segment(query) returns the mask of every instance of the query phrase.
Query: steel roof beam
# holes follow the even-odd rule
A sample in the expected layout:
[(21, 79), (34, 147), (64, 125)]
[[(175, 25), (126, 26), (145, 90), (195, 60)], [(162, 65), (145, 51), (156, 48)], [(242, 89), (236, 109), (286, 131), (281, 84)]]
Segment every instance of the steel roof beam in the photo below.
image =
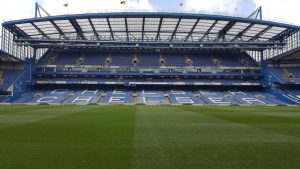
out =
[(215, 21), (210, 27), (204, 35), (199, 41), (201, 41), (201, 42), (209, 35), (211, 31), (215, 26), (217, 24), (218, 20), (215, 20)]
[(295, 30), (287, 29), (285, 30), (279, 34), (270, 39), (270, 41), (273, 40), (273, 41), (280, 40), (278, 41), (283, 41), (284, 37), (285, 37), (295, 32), (298, 32)]
[(160, 20), (158, 30), (157, 29), (156, 41), (159, 39), (160, 35), (161, 28), (163, 19), (163, 17), (161, 17)]
[(110, 22), (108, 16), (106, 19), (108, 24), (111, 36), (112, 40), (114, 41), (115, 40), (113, 31), (112, 30)]
[(224, 41), (225, 37), (225, 36), (227, 33), (236, 23), (235, 21), (230, 21), (223, 29), (219, 31), (219, 34), (216, 40), (218, 40), (223, 39)]
[(194, 31), (200, 20), (201, 19), (197, 19), (197, 20), (190, 31), (186, 37), (184, 41), (187, 42), (185, 41), (189, 41), (188, 40)]
[(176, 25), (175, 29), (172, 34), (170, 40), (172, 42), (177, 32), (180, 22), (181, 22), (181, 18), (180, 17)]
[(145, 17), (143, 17), (142, 28), (142, 41), (144, 41), (144, 37), (145, 29)]
[(60, 26), (56, 26), (58, 25), (52, 20), (50, 20), (50, 22), (55, 28), (61, 36), (63, 36), (64, 39), (69, 39), (65, 34), (59, 27)]
[(86, 40), (86, 37), (84, 35), (82, 30), (80, 26), (76, 20), (77, 19), (71, 19), (69, 20), (72, 25), (76, 31), (78, 36), (83, 40)]
[(249, 30), (256, 24), (253, 23), (251, 24), (245, 28), (242, 32), (238, 33), (231, 41), (235, 41), (236, 39), (240, 38)]
[(88, 18), (89, 23), (91, 26), (95, 36), (96, 36), (97, 40), (100, 40), (99, 34), (98, 34), (97, 30), (96, 30), (94, 25), (92, 21), (91, 22), (91, 18)]
[(30, 39), (31, 37), (26, 33), (18, 27), (15, 25), (11, 26), (13, 27), (9, 27), (10, 30), (16, 33), (13, 34), (17, 33), (16, 34), (21, 36), (22, 37)]
[(127, 17), (125, 17), (125, 25), (126, 31), (127, 41), (129, 41), (129, 35), (128, 26)]
[(260, 37), (274, 26), (267, 26), (267, 27), (254, 36), (247, 41), (252, 41), (258, 39)]
[(37, 25), (36, 26), (33, 22), (31, 23), (34, 28), (35, 26), (35, 30), (36, 28), (42, 36), (48, 39), (49, 39), (49, 35), (48, 37)]

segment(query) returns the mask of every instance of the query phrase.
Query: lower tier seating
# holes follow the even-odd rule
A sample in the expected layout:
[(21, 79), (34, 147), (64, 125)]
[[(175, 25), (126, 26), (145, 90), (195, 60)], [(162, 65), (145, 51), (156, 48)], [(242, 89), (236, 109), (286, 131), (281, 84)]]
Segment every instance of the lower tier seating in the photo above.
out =
[[(231, 91), (230, 90), (224, 91), (200, 90), (187, 91), (189, 90), (169, 90), (165, 91), (161, 90), (146, 90), (148, 91), (140, 90), (136, 91), (126, 90), (104, 90), (96, 89), (76, 90), (59, 89), (55, 90), (37, 90), (28, 92), (22, 95), (22, 97), (12, 103), (18, 104), (22, 103), (29, 104), (99, 104), (168, 104), (172, 104), (176, 105), (181, 104), (206, 105), (282, 105), (288, 105), (286, 103), (275, 96), (266, 92), (258, 91), (251, 92), (249, 91), (237, 91), (239, 90)], [(298, 90), (294, 93), (299, 94)]]
[(300, 83), (300, 68), (298, 67), (292, 67), (288, 68), (270, 68), (270, 70), (273, 76), (277, 77), (280, 81), (282, 83), (288, 82), (289, 83)]
[(0, 73), (0, 90), (4, 91), (19, 77), (22, 72), (23, 71), (17, 70), (1, 70)]

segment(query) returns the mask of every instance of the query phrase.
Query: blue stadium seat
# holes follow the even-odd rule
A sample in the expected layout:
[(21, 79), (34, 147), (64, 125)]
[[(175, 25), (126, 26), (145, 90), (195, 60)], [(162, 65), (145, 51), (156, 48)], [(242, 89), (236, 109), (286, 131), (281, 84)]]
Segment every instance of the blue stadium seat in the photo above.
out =
[(141, 96), (137, 97), (137, 104), (149, 104), (147, 105), (155, 104), (153, 105), (160, 104), (167, 104), (166, 99), (165, 97), (159, 96), (161, 97), (151, 96)]
[(85, 56), (84, 62), (80, 65), (106, 65), (106, 62), (105, 62), (108, 56), (108, 53), (104, 53), (90, 52), (91, 53), (86, 53)]
[(167, 92), (167, 93), (172, 104), (199, 104), (197, 105), (203, 104), (199, 98), (193, 96), (193, 93), (190, 91), (181, 91), (171, 90)]
[(228, 94), (231, 94), (235, 99), (236, 100), (242, 104), (249, 105), (266, 105), (270, 103), (269, 101), (265, 99), (264, 95), (261, 94), (261, 93), (256, 96), (255, 95), (254, 93), (251, 93), (239, 91), (228, 91)]
[(230, 97), (226, 97), (226, 94), (222, 92), (218, 91), (199, 91), (199, 93), (201, 97), (206, 103), (206, 104), (213, 105), (229, 105), (240, 104), (234, 100)]
[(117, 90), (109, 91), (107, 92), (107, 96), (104, 98), (103, 103), (108, 104), (133, 104), (133, 98), (132, 93), (131, 91), (121, 90), (115, 89)]
[(22, 70), (10, 70), (4, 69), (6, 70), (2, 70), (3, 74), (1, 80), (2, 78), (0, 85), (0, 91), (6, 91), (16, 80), (22, 73)]
[(104, 92), (97, 90), (91, 90), (85, 89), (87, 90), (80, 90), (75, 93), (73, 93), (75, 94), (64, 101), (64, 104), (97, 104), (101, 97), (101, 94)]
[(65, 99), (67, 99), (70, 94), (74, 92), (73, 91), (65, 89), (59, 89), (57, 90), (45, 91), (40, 93), (36, 93), (34, 97), (30, 100), (26, 102), (28, 103), (41, 104), (43, 103), (52, 104), (58, 104), (62, 103)]
[(166, 66), (172, 66), (183, 67), (187, 66), (186, 62), (185, 61), (185, 56), (180, 54), (163, 54), (163, 58), (164, 58), (166, 62)]

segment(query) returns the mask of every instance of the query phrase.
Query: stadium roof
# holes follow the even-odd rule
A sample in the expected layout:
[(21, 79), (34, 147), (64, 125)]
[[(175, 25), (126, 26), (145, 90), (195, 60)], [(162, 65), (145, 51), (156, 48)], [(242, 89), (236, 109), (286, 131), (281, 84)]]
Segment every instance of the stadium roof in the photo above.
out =
[(267, 43), (282, 42), (285, 37), (298, 31), (300, 27), (287, 24), (248, 18), (234, 17), (214, 15), (178, 13), (150, 12), (146, 13), (136, 12), (127, 12), (123, 13), (106, 13), (69, 15), (44, 17), (20, 20), (4, 22), (3, 27), (11, 32), (15, 35), (16, 40), (19, 40), (34, 43), (67, 41), (78, 42), (76, 41), (97, 42), (150, 42), (157, 42), (161, 43), (165, 42), (172, 43), (216, 43), (220, 42)]

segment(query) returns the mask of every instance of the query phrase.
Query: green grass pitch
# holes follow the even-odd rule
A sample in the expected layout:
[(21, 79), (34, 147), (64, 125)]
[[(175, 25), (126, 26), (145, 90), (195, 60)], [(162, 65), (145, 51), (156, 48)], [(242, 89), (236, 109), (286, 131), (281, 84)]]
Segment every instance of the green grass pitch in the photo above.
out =
[(0, 106), (0, 169), (186, 169), (300, 169), (300, 107), (204, 107), (182, 106), (67, 106), (22, 106), (18, 107), (8, 106)]

